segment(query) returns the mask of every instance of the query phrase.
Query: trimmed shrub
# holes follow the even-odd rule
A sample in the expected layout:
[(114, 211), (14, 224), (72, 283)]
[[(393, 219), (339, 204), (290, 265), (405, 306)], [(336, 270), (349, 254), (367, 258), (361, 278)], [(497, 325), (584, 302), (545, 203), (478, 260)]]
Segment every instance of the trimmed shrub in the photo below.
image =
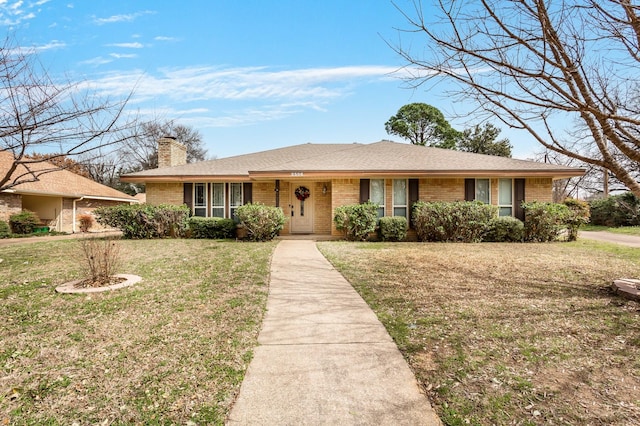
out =
[(364, 241), (368, 239), (370, 234), (376, 230), (378, 204), (368, 202), (361, 204), (354, 204), (336, 207), (333, 219), (337, 229), (344, 232), (346, 240), (357, 240)]
[(489, 222), (487, 231), (483, 239), (484, 241), (495, 242), (521, 242), (524, 237), (524, 223), (517, 218), (509, 216), (505, 216), (503, 217), (498, 217), (492, 218)]
[(80, 230), (85, 233), (89, 231), (94, 224), (94, 220), (92, 215), (88, 214), (82, 214), (77, 217), (79, 218), (78, 219), (80, 224)]
[(188, 206), (164, 205), (135, 204), (129, 205), (124, 204), (116, 206), (97, 208), (94, 213), (98, 222), (103, 225), (119, 229), (123, 232), (123, 237), (129, 239), (146, 239), (184, 236), (187, 228), (187, 222), (190, 212)]
[(568, 213), (565, 219), (565, 223), (567, 230), (567, 237), (568, 241), (576, 241), (578, 236), (578, 231), (581, 226), (589, 222), (590, 214), (589, 204), (587, 202), (570, 198), (568, 198), (564, 201), (564, 205), (568, 207)]
[(0, 220), (0, 238), (6, 238), (10, 236), (11, 231), (8, 223), (5, 221)]
[(235, 238), (237, 225), (233, 219), (228, 219), (208, 217), (207, 218), (195, 216), (188, 219), (188, 225), (192, 238), (201, 239), (224, 239)]
[(630, 192), (611, 196), (606, 198), (590, 201), (590, 222), (595, 225), (611, 227), (632, 226), (636, 226), (640, 225), (640, 199)]
[(400, 216), (395, 216), (393, 217), (384, 217), (380, 218), (379, 223), (379, 228), (380, 236), (383, 241), (401, 241), (405, 239), (407, 235), (408, 225), (407, 218)]
[(480, 242), (487, 230), (491, 219), (497, 216), (497, 207), (480, 202), (427, 202), (419, 201), (413, 206), (412, 218), (417, 235), (419, 241), (464, 242)]
[(259, 203), (250, 203), (238, 207), (236, 211), (236, 216), (247, 231), (247, 238), (253, 241), (267, 241), (271, 240), (277, 236), (280, 230), (282, 230), (287, 219), (281, 208), (269, 206)]
[(9, 222), (12, 232), (16, 234), (30, 234), (34, 232), (34, 229), (40, 226), (40, 220), (36, 213), (27, 210), (23, 210), (22, 212), (10, 216)]
[(522, 204), (525, 214), (525, 241), (534, 242), (542, 242), (555, 241), (565, 227), (567, 218), (569, 215), (569, 208), (563, 204), (536, 202), (528, 202)]

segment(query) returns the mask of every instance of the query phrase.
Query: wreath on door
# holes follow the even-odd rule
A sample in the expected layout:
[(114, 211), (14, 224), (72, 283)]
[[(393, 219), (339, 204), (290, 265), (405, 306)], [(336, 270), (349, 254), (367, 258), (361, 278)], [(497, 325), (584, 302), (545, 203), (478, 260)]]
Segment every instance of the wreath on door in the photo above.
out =
[(309, 197), (310, 195), (310, 191), (307, 187), (303, 186), (299, 186), (301, 187), (296, 188), (295, 193), (296, 198), (301, 201), (303, 201)]

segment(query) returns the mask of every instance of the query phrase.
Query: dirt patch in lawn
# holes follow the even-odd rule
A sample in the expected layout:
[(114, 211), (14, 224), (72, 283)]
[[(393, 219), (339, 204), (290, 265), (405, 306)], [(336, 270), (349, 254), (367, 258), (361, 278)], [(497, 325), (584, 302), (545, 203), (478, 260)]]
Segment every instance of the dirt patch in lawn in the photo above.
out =
[(323, 243), (320, 248), (373, 308), (402, 351), (445, 424), (613, 424), (617, 425), (640, 424), (640, 305), (616, 296), (610, 287), (612, 281), (621, 276), (640, 277), (640, 255), (631, 249), (606, 251), (589, 242), (548, 244), (437, 244)]

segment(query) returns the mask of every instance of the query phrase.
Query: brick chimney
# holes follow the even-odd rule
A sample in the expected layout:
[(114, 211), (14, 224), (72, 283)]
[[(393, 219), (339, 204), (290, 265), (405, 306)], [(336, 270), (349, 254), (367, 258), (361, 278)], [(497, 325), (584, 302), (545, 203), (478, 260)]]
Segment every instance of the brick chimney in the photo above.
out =
[(166, 136), (158, 139), (158, 168), (177, 166), (186, 164), (186, 147), (177, 141), (175, 137), (170, 136)]

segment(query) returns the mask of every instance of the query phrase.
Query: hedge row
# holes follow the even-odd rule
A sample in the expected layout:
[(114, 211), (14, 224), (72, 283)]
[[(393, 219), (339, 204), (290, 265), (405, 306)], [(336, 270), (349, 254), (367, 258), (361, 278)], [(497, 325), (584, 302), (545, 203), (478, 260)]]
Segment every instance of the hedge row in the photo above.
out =
[(640, 199), (630, 192), (611, 196), (606, 198), (590, 201), (591, 219), (591, 224), (610, 227), (635, 226), (640, 226)]
[[(536, 202), (524, 203), (525, 219), (524, 223), (515, 217), (498, 217), (498, 207), (479, 202), (426, 202), (420, 201), (414, 204), (412, 211), (412, 223), (419, 241), (448, 242), (479, 242), (483, 241), (500, 242), (543, 242), (557, 240), (562, 233), (566, 231), (568, 240), (576, 240), (578, 228), (589, 220), (589, 206), (581, 201), (568, 199), (565, 204), (543, 203)], [(389, 217), (377, 218), (377, 205), (370, 203), (343, 206), (336, 209), (334, 219), (337, 229), (343, 231), (348, 240), (367, 240), (375, 230), (377, 222), (380, 238), (385, 241), (403, 241), (407, 234), (407, 220), (403, 217)]]
[(523, 203), (525, 218), (524, 223), (517, 218), (497, 216), (497, 207), (477, 202), (431, 203), (417, 202), (413, 210), (413, 220), (419, 241), (442, 241), (475, 242), (485, 241), (500, 242), (544, 242), (557, 240), (562, 233), (566, 231), (568, 240), (576, 240), (578, 228), (589, 220), (589, 209), (587, 204), (581, 201), (569, 199), (564, 204), (533, 202)]
[(15, 234), (29, 234), (33, 233), (35, 229), (39, 227), (41, 222), (37, 214), (31, 211), (27, 210), (23, 210), (22, 212), (11, 215), (9, 219), (9, 224), (11, 231)]
[[(568, 200), (563, 204), (531, 202), (522, 204), (526, 215), (524, 223), (513, 217), (497, 217), (498, 207), (478, 202), (416, 202), (412, 210), (412, 221), (419, 241), (473, 242), (488, 241), (520, 241), (543, 242), (556, 240), (566, 229), (568, 240), (575, 240), (578, 228), (589, 220), (589, 207), (586, 203), (575, 200)], [(189, 217), (189, 209), (185, 206), (163, 205), (157, 206), (143, 205), (122, 205), (96, 209), (95, 213), (99, 224), (121, 229), (125, 238), (157, 238), (190, 236), (194, 238), (233, 238), (236, 234), (236, 222), (230, 219)], [(406, 238), (408, 225), (405, 217), (383, 217), (378, 220), (377, 213), (378, 206), (373, 203), (345, 205), (337, 208), (333, 219), (338, 230), (345, 232), (345, 237), (350, 240), (366, 240), (377, 228), (381, 239), (385, 241), (401, 241)], [(280, 208), (251, 203), (239, 207), (236, 211), (237, 219), (247, 233), (247, 238), (254, 241), (266, 241), (274, 238), (284, 226), (287, 218)]]
[(8, 223), (5, 221), (0, 220), (0, 238), (6, 238), (10, 236), (11, 231)]
[(233, 219), (228, 219), (209, 217), (201, 217), (195, 216), (188, 219), (188, 226), (191, 238), (202, 239), (226, 239), (235, 238), (237, 225)]
[(479, 242), (487, 231), (490, 220), (497, 216), (497, 207), (479, 202), (425, 202), (419, 201), (413, 205), (412, 218), (419, 241), (468, 242)]
[[(187, 206), (138, 204), (140, 205), (122, 205), (98, 208), (95, 212), (96, 218), (100, 224), (121, 230), (125, 239), (144, 239), (174, 237), (182, 237), (223, 239), (236, 237), (237, 224), (233, 219), (190, 217), (190, 211)], [(285, 216), (280, 208), (266, 206), (258, 203), (240, 206), (235, 212), (240, 224), (247, 230), (247, 238), (256, 241), (263, 241), (273, 239), (283, 227), (286, 220)]]
[(145, 239), (175, 237), (182, 237), (186, 234), (189, 209), (185, 206), (178, 206), (166, 204), (156, 206), (148, 204), (135, 204), (129, 205), (123, 204), (109, 207), (100, 207), (95, 210), (96, 219), (101, 225), (119, 229), (123, 232), (123, 237), (129, 239)]

